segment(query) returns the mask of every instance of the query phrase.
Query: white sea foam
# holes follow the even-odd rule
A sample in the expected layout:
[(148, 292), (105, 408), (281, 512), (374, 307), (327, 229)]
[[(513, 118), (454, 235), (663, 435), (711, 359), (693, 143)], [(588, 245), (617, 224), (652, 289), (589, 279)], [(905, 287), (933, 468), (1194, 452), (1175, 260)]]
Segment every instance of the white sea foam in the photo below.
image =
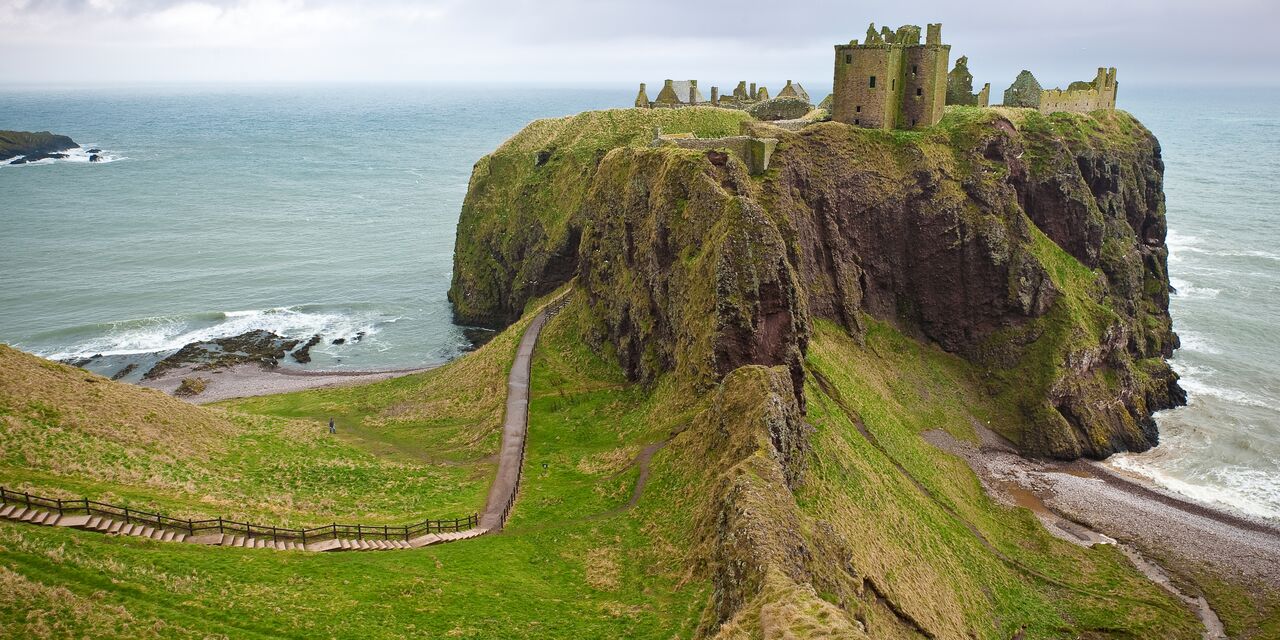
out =
[(1170, 283), (1176, 291), (1176, 295), (1189, 299), (1208, 299), (1217, 298), (1220, 292), (1219, 289), (1207, 287), (1198, 287), (1187, 281), (1174, 277), (1170, 277)]
[[(63, 348), (55, 353), (40, 354), (52, 359), (72, 359), (100, 354), (105, 356), (147, 354), (176, 350), (187, 344), (234, 336), (256, 330), (265, 330), (285, 337), (304, 339), (317, 334), (327, 337), (351, 339), (362, 331), (367, 339), (377, 334), (380, 326), (399, 319), (374, 312), (336, 312), (309, 310), (293, 307), (284, 307), (260, 310), (243, 310), (187, 316), (169, 316), (148, 318), (111, 325), (98, 335)], [(319, 349), (333, 350), (327, 345)]]
[(1188, 392), (1190, 400), (1194, 402), (1197, 396), (1208, 396), (1232, 403), (1280, 412), (1280, 407), (1263, 397), (1238, 389), (1226, 388), (1208, 383), (1204, 379), (1193, 376), (1183, 376), (1179, 382), (1180, 386)]
[(1117, 469), (1142, 476), (1161, 486), (1187, 496), (1199, 502), (1222, 505), (1246, 514), (1280, 520), (1280, 477), (1264, 471), (1240, 467), (1224, 467), (1214, 474), (1216, 483), (1196, 483), (1188, 482), (1172, 475), (1157, 465), (1147, 463), (1144, 458), (1151, 454), (1124, 453), (1111, 456), (1105, 464)]
[(16, 165), (12, 164), (24, 156), (17, 156), (4, 162), (0, 162), (0, 166), (15, 166), (13, 167), (48, 165), (58, 163), (66, 163), (103, 164), (128, 159), (127, 157), (116, 155), (104, 150), (98, 153), (99, 160), (95, 162), (90, 159), (91, 155), (86, 150), (99, 147), (95, 145), (82, 145), (81, 147), (62, 151), (58, 153), (66, 154), (66, 158), (48, 158)]
[(1190, 351), (1208, 354), (1220, 354), (1221, 350), (1211, 341), (1206, 337), (1196, 332), (1181, 327), (1177, 327), (1177, 331), (1180, 341), (1180, 349)]

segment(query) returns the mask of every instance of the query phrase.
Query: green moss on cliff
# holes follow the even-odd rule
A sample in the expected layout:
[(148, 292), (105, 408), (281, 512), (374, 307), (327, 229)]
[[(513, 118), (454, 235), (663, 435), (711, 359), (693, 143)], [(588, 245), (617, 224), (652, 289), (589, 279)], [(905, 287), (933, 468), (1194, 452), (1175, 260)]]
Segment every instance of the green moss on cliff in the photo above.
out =
[(625, 147), (646, 147), (653, 138), (655, 127), (666, 133), (692, 133), (705, 138), (735, 135), (748, 116), (742, 111), (703, 107), (684, 109), (621, 109), (587, 112), (575, 116), (535, 121), (475, 165), (460, 219), (454, 261), (454, 280), (449, 294), (456, 316), (461, 322), (503, 327), (515, 319), (529, 298), (546, 293), (569, 279), (576, 267), (579, 216), (597, 167), (609, 151)]

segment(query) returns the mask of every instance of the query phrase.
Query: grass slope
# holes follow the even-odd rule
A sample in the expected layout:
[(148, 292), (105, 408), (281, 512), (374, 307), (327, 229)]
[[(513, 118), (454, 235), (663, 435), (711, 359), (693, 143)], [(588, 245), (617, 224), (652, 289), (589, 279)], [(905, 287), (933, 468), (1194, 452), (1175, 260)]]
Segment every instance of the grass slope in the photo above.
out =
[[(864, 347), (832, 325), (818, 322), (806, 365), (826, 381), (826, 387), (809, 378), (809, 419), (816, 428), (811, 474), (796, 498), (812, 517), (826, 520), (854, 544), (855, 562), (896, 603), (939, 637), (958, 637), (973, 633), (986, 638), (1007, 638), (1025, 625), (1028, 638), (1109, 635), (1127, 637), (1198, 638), (1198, 621), (1178, 603), (1135, 571), (1118, 551), (1105, 545), (1085, 550), (1049, 536), (1028, 510), (1007, 508), (989, 500), (964, 462), (935, 449), (917, 435), (925, 430), (944, 429), (959, 438), (975, 440), (974, 421), (997, 425), (1019, 419), (988, 398), (968, 365), (959, 359), (905, 337), (883, 324), (870, 321)], [(857, 430), (858, 420), (881, 447), (875, 446)]]
[[(680, 563), (690, 526), (688, 518), (668, 517), (663, 492), (679, 469), (656, 474), (638, 507), (623, 511), (639, 472), (629, 464), (642, 445), (661, 439), (692, 410), (674, 392), (649, 394), (625, 384), (618, 366), (596, 356), (578, 342), (580, 309), (574, 304), (547, 326), (535, 357), (526, 480), (508, 533), (405, 553), (306, 554), (177, 545), (0, 522), (0, 603), (0, 635), (19, 637), (95, 636), (368, 637), (548, 638), (625, 637), (665, 639), (691, 636), (709, 588)], [(489, 415), (482, 398), (431, 407), (430, 385), (421, 385), (415, 394), (385, 382), (354, 389), (316, 391), (234, 403), (236, 410), (252, 409), (279, 416), (310, 416), (331, 411), (358, 424), (359, 437), (393, 456), (412, 455), (415, 441), (435, 454), (462, 460), (482, 454), (487, 427), (462, 428), (464, 418)], [(480, 351), (455, 363), (457, 374), (435, 373), (458, 390), (488, 383), (487, 367), (505, 368), (510, 358), (496, 356), (512, 349), (527, 318)], [(416, 426), (381, 418), (416, 403), (429, 419)], [(503, 397), (475, 387), (475, 394)]]
[[(393, 417), (382, 417), (383, 431), (366, 425), (374, 420), (336, 410), (342, 408), (317, 399), (321, 408), (333, 408), (344, 428), (336, 438), (327, 434), (327, 416), (298, 410), (296, 396), (281, 397), (275, 411), (254, 416), (242, 410), (198, 408), (155, 391), (112, 382), (92, 373), (40, 359), (7, 347), (0, 347), (0, 424), (0, 482), (8, 487), (56, 497), (87, 497), (140, 509), (157, 510), (176, 517), (220, 516), (268, 524), (313, 526), (330, 522), (405, 523), (428, 517), (459, 517), (479, 510), (494, 466), (474, 452), (467, 463), (397, 453), (395, 435), (410, 424), (431, 422), (420, 417), (421, 407), (398, 400), (407, 394), (440, 404), (463, 403), (469, 412), (456, 420), (478, 425), (481, 433), (464, 436), (472, 440), (493, 439), (501, 414), (501, 394), (471, 400), (457, 391), (459, 380), (499, 379), (512, 357), (515, 343), (509, 339), (496, 342), (460, 365), (382, 383), (365, 391), (370, 398), (386, 398)], [(392, 433), (381, 440), (362, 435), (367, 431)], [(473, 421), (477, 412), (488, 412), (493, 419)]]

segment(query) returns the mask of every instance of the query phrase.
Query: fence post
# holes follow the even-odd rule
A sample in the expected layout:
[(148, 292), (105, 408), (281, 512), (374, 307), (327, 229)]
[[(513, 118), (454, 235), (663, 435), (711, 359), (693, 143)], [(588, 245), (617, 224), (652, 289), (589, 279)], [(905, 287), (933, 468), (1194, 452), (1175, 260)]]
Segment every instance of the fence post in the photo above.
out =
[(189, 518), (188, 523), (189, 535), (194, 536), (194, 527), (193, 520)]
[(124, 512), (124, 516), (126, 524), (131, 524), (130, 520), (129, 511), (129, 510), (126, 506), (123, 510)]
[(25, 505), (29, 508), (31, 507), (30, 496), (29, 492), (24, 492), (24, 501)]
[(221, 516), (219, 516), (218, 521), (219, 531), (220, 535), (224, 533), (223, 526), (223, 520)]

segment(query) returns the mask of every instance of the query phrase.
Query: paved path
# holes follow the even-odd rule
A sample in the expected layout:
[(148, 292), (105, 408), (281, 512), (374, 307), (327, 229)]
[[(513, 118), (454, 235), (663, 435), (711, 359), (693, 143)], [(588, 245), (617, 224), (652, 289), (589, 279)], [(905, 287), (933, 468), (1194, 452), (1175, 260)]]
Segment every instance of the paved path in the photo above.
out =
[(519, 490), (528, 424), (528, 406), (532, 356), (539, 336), (549, 317), (554, 316), (568, 301), (568, 293), (544, 307), (530, 323), (522, 337), (508, 376), (508, 390), (501, 446), (499, 454), (497, 474), (488, 494), (485, 508), (480, 518), (479, 528), (494, 531), (502, 529)]
[[(63, 515), (61, 501), (43, 500), (49, 503), (57, 502), (58, 511), (49, 506), (26, 504), (0, 504), (0, 518), (43, 525), (72, 527), (116, 535), (140, 536), (166, 542), (186, 542), (209, 545), (313, 551), (374, 550), (404, 549), (473, 538), (503, 528), (519, 489), (528, 423), (528, 406), (532, 356), (539, 336), (548, 319), (557, 314), (567, 303), (571, 292), (566, 292), (539, 311), (523, 334), (508, 376), (508, 392), (498, 469), (477, 527), (462, 531), (427, 534), (409, 540), (333, 539), (307, 544), (273, 540), (263, 537), (219, 533), (191, 536), (181, 532), (106, 516), (80, 515)], [(634, 503), (643, 487), (643, 474)]]

